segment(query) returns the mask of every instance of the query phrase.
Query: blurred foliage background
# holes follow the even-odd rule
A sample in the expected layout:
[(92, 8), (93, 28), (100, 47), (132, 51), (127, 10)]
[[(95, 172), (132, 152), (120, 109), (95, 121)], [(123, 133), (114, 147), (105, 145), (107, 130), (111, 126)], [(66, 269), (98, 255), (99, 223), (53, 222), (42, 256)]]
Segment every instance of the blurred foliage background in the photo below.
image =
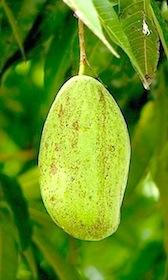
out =
[[(72, 10), (60, 0), (25, 0), (19, 1), (1, 0), (0, 7), (0, 171), (0, 279), (5, 280), (59, 279), (120, 280), (155, 280), (168, 279), (167, 257), (168, 253), (168, 78), (168, 62), (163, 48), (161, 45), (157, 72), (149, 91), (144, 88), (128, 57), (122, 49), (112, 44), (121, 59), (116, 58), (97, 37), (85, 26), (85, 37), (87, 58), (91, 67), (87, 70), (89, 74), (103, 81), (118, 103), (125, 117), (131, 137), (132, 155), (128, 184), (122, 208), (121, 223), (116, 233), (107, 239), (97, 242), (89, 242), (73, 239), (56, 226), (47, 213), (41, 199), (38, 181), (37, 159), (42, 128), (48, 111), (59, 89), (68, 78), (78, 73), (79, 53), (77, 20)], [(155, 1), (157, 6), (161, 10), (166, 26), (168, 22), (168, 12), (166, 1)], [(110, 1), (117, 6), (119, 1)]]

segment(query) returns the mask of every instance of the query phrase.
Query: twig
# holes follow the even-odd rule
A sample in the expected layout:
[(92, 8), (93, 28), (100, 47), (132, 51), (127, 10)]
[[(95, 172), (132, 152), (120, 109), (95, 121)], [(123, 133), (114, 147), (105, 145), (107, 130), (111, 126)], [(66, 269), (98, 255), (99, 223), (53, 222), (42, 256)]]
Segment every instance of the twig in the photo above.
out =
[(85, 71), (86, 59), (85, 47), (84, 32), (83, 22), (78, 18), (78, 26), (79, 34), (78, 32), (79, 36), (79, 40), (80, 54), (80, 59), (79, 70), (78, 74), (81, 75), (83, 75)]

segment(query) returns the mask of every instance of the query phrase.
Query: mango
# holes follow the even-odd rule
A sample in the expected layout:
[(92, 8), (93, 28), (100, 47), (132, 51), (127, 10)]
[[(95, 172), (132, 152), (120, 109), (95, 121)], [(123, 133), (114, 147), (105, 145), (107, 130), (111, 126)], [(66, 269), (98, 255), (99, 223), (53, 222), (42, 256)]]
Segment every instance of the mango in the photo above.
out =
[(130, 142), (127, 127), (122, 114), (115, 100), (103, 85), (95, 79), (89, 76), (83, 75), (71, 77), (62, 87), (58, 93), (52, 105), (44, 125), (40, 146), (39, 159), (39, 179), (41, 192), (43, 201), (48, 212), (56, 224), (73, 237), (83, 240), (87, 240), (94, 241), (103, 239), (109, 236), (116, 231), (120, 222), (120, 211), (127, 182), (130, 158)]

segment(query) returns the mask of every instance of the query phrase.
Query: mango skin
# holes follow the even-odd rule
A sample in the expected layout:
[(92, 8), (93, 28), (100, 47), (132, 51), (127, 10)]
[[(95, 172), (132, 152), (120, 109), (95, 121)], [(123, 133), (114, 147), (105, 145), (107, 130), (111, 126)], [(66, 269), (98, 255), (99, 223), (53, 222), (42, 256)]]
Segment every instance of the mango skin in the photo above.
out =
[(45, 122), (42, 134), (39, 156), (40, 187), (42, 196), (46, 209), (56, 224), (73, 237), (83, 240), (100, 240), (109, 236), (117, 230), (120, 220), (120, 210), (126, 186), (128, 174), (130, 158), (130, 143), (126, 123), (118, 106), (113, 98), (103, 85), (95, 79), (88, 76), (83, 75), (73, 77), (64, 84), (58, 93)]

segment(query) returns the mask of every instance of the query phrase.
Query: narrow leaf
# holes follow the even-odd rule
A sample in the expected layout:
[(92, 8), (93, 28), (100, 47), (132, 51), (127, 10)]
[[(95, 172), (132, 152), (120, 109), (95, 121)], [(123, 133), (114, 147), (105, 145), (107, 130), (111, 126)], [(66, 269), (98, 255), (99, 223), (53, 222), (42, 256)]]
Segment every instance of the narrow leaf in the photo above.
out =
[[(74, 36), (78, 36), (76, 34), (76, 23), (73, 17), (69, 20), (67, 27), (67, 22), (62, 23), (62, 27), (60, 34), (59, 34), (53, 38), (50, 44), (46, 58), (44, 72), (45, 73), (44, 78), (44, 91), (45, 93), (44, 98), (47, 98), (44, 101), (45, 108), (48, 108), (53, 100), (56, 94), (63, 83), (64, 81), (66, 72), (70, 66), (71, 62), (71, 58), (70, 60), (71, 54), (71, 48), (73, 40), (74, 40)], [(53, 61), (55, 62), (55, 66), (53, 68)], [(63, 33), (62, 31), (63, 29), (64, 31)]]
[[(140, 119), (135, 130), (134, 135), (132, 141), (132, 155), (130, 173), (129, 182), (129, 186), (128, 188), (130, 192), (147, 173), (153, 171), (151, 166), (153, 159), (157, 158), (156, 163), (158, 162), (158, 156), (162, 151), (162, 149), (166, 144), (168, 137), (168, 109), (168, 99), (166, 83), (164, 71), (166, 71), (164, 67), (159, 69), (158, 74), (158, 82), (157, 86), (151, 89), (151, 95), (156, 97), (155, 99), (147, 103), (144, 107), (142, 111)], [(158, 163), (157, 168), (158, 170), (158, 175), (160, 172), (160, 168)]]
[(97, 12), (91, 0), (89, 0), (86, 2), (82, 0), (63, 0), (70, 8), (74, 10), (75, 13), (88, 27), (106, 46), (116, 57), (119, 57), (118, 53), (116, 51), (110, 44), (107, 40), (103, 33), (102, 29), (98, 16)]
[[(167, 216), (168, 210), (168, 189), (167, 185), (168, 179), (168, 140), (167, 142), (161, 149), (159, 156), (158, 155), (155, 159), (155, 166), (154, 179), (159, 189), (160, 193), (160, 199), (162, 210), (164, 225), (164, 242), (167, 259), (166, 260), (166, 270), (167, 272), (168, 264), (168, 220)], [(166, 280), (168, 278), (166, 277), (165, 277)], [(167, 276), (168, 276), (168, 274), (166, 275)]]
[(29, 245), (31, 237), (32, 230), (31, 228), (29, 215), (28, 210), (27, 203), (24, 197), (21, 189), (19, 184), (16, 180), (9, 177), (5, 175), (0, 173), (0, 186), (2, 189), (2, 191), (6, 200), (11, 208), (15, 219), (15, 223), (18, 229), (21, 245), (23, 250)]
[(37, 166), (34, 167), (21, 174), (17, 179), (19, 183), (21, 186), (23, 192), (27, 199), (31, 201), (32, 200), (39, 200), (40, 194), (40, 190), (39, 186), (38, 177), (39, 177), (38, 170)]
[(12, 232), (10, 231), (10, 227), (8, 227), (8, 222), (4, 215), (0, 214), (0, 279), (11, 280), (17, 279), (16, 278), (17, 269), (18, 263), (18, 253), (16, 247), (15, 240), (14, 240)]
[(19, 27), (12, 11), (7, 4), (5, 0), (1, 0), (1, 4), (4, 10), (9, 22), (12, 29), (17, 43), (20, 49), (22, 55), (24, 59), (25, 61), (26, 59), (24, 48), (23, 46), (21, 33)]
[(112, 4), (107, 0), (93, 0), (93, 2), (95, 6), (99, 16), (102, 25), (104, 29), (107, 33), (113, 42), (120, 46), (123, 50), (128, 56), (135, 70), (136, 70), (140, 77), (143, 82), (145, 79), (143, 72), (132, 50), (131, 45), (127, 36), (125, 33), (121, 23), (116, 12), (115, 11)]
[(129, 41), (123, 30), (122, 26), (120, 22), (117, 14), (114, 9), (112, 5), (109, 1), (105, 0), (93, 0), (93, 2), (95, 6), (102, 25), (103, 27), (109, 35), (112, 40), (119, 46), (129, 53), (131, 50), (130, 46)]
[(122, 25), (125, 32), (128, 38), (133, 52), (136, 60), (143, 74), (142, 80), (144, 87), (148, 89), (154, 78), (158, 61), (159, 55), (159, 50), (158, 35), (151, 15), (150, 10), (149, 4), (147, 0), (120, 0), (120, 12)]
[(36, 245), (44, 256), (46, 260), (53, 269), (58, 276), (60, 280), (72, 280), (76, 279), (77, 280), (81, 279), (81, 278), (76, 269), (65, 261), (58, 251), (53, 247), (48, 238), (47, 238), (39, 232), (37, 229), (34, 235), (34, 241)]
[(135, 130), (132, 142), (132, 155), (130, 169), (129, 179), (128, 184), (128, 189), (130, 193), (136, 186), (137, 186), (141, 179), (145, 177), (147, 174), (149, 170), (147, 170), (149, 166), (150, 161), (154, 153), (157, 144), (158, 138), (158, 131), (155, 117), (156, 115), (155, 113), (156, 105), (154, 101), (151, 101), (146, 104), (143, 109), (141, 115), (140, 119)]
[(159, 8), (154, 0), (151, 0), (151, 4), (150, 7), (154, 22), (159, 35), (161, 41), (166, 55), (168, 59), (168, 29), (166, 23), (163, 18), (161, 14), (161, 12)]
[(37, 263), (36, 265), (35, 255), (32, 247), (28, 247), (28, 249), (24, 251), (24, 255), (26, 259), (27, 263), (29, 266), (31, 273), (32, 278), (33, 280), (37, 280), (38, 278)]

